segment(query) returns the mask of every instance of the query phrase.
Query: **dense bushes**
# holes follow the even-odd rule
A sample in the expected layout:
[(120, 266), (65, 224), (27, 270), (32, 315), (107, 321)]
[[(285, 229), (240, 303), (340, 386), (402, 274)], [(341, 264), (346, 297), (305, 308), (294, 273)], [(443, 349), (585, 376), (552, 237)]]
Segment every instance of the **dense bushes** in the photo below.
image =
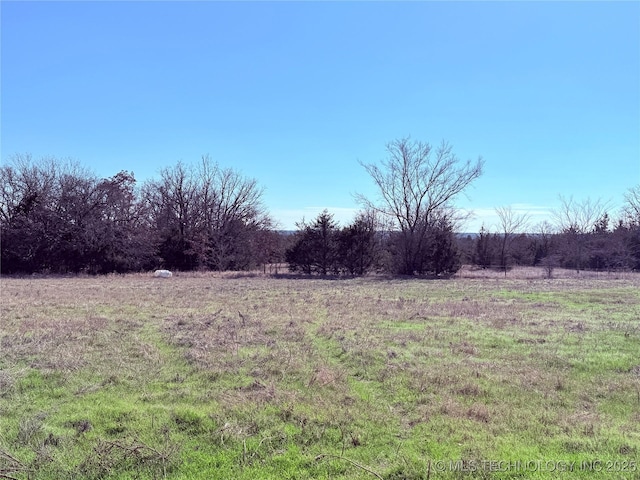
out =
[(291, 271), (309, 274), (316, 273), (323, 275), (336, 274), (363, 275), (375, 268), (379, 250), (374, 217), (361, 213), (350, 226), (339, 229), (331, 214), (325, 209), (312, 224), (302, 222), (298, 225), (299, 229), (294, 238), (292, 246), (286, 250), (285, 259)]
[[(291, 271), (309, 274), (316, 273), (321, 275), (334, 274), (362, 275), (374, 271), (398, 274), (406, 274), (406, 261), (409, 256), (415, 268), (412, 274), (448, 275), (456, 272), (460, 266), (458, 250), (451, 224), (444, 219), (426, 229), (426, 235), (422, 238), (407, 239), (407, 232), (397, 231), (386, 231), (379, 226), (372, 212), (359, 214), (352, 224), (340, 229), (329, 212), (325, 210), (310, 224), (301, 221), (292, 246), (286, 252), (285, 257)], [(408, 255), (406, 251), (407, 245), (413, 249)]]

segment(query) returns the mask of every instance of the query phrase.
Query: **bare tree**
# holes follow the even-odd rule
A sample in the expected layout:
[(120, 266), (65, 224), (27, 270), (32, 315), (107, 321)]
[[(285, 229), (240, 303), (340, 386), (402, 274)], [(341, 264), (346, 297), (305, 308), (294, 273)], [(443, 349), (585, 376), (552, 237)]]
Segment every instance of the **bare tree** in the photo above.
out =
[(57, 160), (49, 158), (36, 161), (28, 154), (18, 154), (9, 158), (0, 168), (0, 268), (2, 272), (31, 272), (50, 267), (49, 257), (55, 252), (52, 247), (55, 241), (58, 224), (52, 209), (57, 205), (56, 185), (59, 169)]
[(561, 231), (573, 231), (584, 234), (591, 231), (598, 220), (606, 213), (607, 205), (599, 199), (595, 201), (587, 198), (581, 202), (574, 201), (573, 197), (567, 198), (561, 195), (559, 198), (561, 203), (560, 207), (552, 212), (553, 217)]
[(560, 232), (564, 233), (568, 241), (569, 247), (573, 252), (574, 257), (573, 262), (575, 264), (576, 270), (579, 274), (583, 264), (583, 256), (588, 234), (594, 230), (597, 222), (606, 214), (607, 205), (599, 199), (594, 201), (588, 198), (580, 202), (574, 201), (573, 197), (559, 196), (561, 204), (557, 210), (552, 211), (552, 215)]
[(529, 213), (519, 214), (516, 213), (510, 205), (505, 207), (496, 207), (495, 211), (499, 219), (501, 240), (500, 259), (501, 265), (504, 269), (505, 277), (507, 274), (507, 270), (511, 244), (516, 233), (523, 233), (527, 227), (530, 217)]
[(450, 216), (453, 199), (462, 192), (477, 178), (482, 174), (484, 161), (480, 158), (474, 163), (468, 161), (462, 165), (453, 152), (450, 144), (443, 142), (435, 150), (427, 143), (404, 138), (390, 142), (387, 146), (388, 158), (382, 161), (381, 165), (361, 163), (373, 180), (378, 189), (379, 201), (375, 202), (358, 194), (358, 198), (365, 207), (377, 211), (394, 220), (395, 226), (400, 232), (400, 273), (413, 274), (422, 270), (422, 256), (429, 231), (445, 211)]
[(195, 165), (178, 164), (172, 168), (162, 170), (160, 180), (148, 182), (145, 186), (145, 195), (152, 210), (153, 221), (159, 234), (160, 253), (168, 267), (181, 269), (212, 268), (216, 270), (247, 269), (255, 262), (254, 248), (256, 232), (271, 227), (271, 220), (262, 203), (262, 190), (254, 179), (244, 177), (233, 169), (221, 167), (204, 155), (199, 163)]
[(150, 219), (157, 236), (158, 251), (167, 268), (186, 270), (194, 268), (198, 263), (199, 259), (196, 252), (191, 249), (198, 222), (198, 179), (193, 167), (179, 162), (174, 167), (161, 169), (159, 180), (150, 180), (143, 187), (144, 196), (150, 212)]
[(15, 154), (0, 168), (0, 219), (2, 225), (9, 224), (19, 216), (30, 215), (37, 207), (44, 208), (50, 205), (59, 168), (57, 160), (50, 158), (35, 161), (30, 154)]
[(640, 227), (640, 183), (628, 190), (625, 194), (625, 204), (623, 208), (623, 213), (625, 222), (630, 227)]
[(532, 238), (533, 258), (533, 265), (541, 265), (545, 270), (547, 278), (552, 278), (553, 270), (557, 265), (559, 261), (559, 257), (553, 250), (554, 239), (556, 238), (554, 226), (548, 221), (544, 220), (533, 227), (534, 234)]
[(89, 170), (77, 162), (69, 160), (59, 160), (52, 157), (36, 160), (29, 155), (15, 155), (0, 170), (0, 240), (2, 247), (0, 254), (2, 272), (88, 272), (93, 273), (138, 270), (153, 256), (152, 247), (136, 195), (135, 180), (132, 174), (121, 172), (111, 178), (99, 179)]
[(210, 266), (217, 270), (238, 269), (244, 269), (249, 268), (252, 261), (252, 246), (256, 232), (272, 227), (272, 221), (262, 202), (262, 190), (255, 179), (247, 178), (229, 167), (224, 169), (216, 167), (214, 169), (212, 201), (205, 211), (211, 217), (211, 222), (208, 226), (207, 233), (211, 250), (211, 257)]

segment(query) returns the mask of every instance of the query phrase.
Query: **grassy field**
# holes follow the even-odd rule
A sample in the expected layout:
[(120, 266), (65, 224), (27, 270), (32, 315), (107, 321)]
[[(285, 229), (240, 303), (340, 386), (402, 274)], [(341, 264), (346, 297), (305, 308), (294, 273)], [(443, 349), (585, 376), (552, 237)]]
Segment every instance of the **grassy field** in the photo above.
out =
[(180, 274), (166, 280), (143, 275), (71, 278), (2, 278), (1, 285), (0, 356), (0, 478), (31, 479), (99, 478), (138, 479), (306, 479), (602, 478), (640, 479), (640, 276), (578, 275), (568, 272), (548, 281), (540, 270), (497, 275), (469, 272), (450, 280), (367, 278), (336, 280), (232, 275)]

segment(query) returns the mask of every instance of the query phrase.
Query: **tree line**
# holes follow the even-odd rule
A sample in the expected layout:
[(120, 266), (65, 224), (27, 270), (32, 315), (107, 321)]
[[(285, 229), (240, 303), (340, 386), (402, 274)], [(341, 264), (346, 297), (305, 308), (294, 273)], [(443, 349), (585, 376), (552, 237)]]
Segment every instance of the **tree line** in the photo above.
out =
[[(429, 230), (422, 241), (423, 248), (414, 259), (418, 269), (411, 274), (440, 276), (453, 274), (464, 264), (481, 269), (490, 269), (507, 273), (515, 266), (530, 266), (541, 267), (550, 279), (555, 268), (606, 271), (640, 270), (640, 186), (629, 191), (624, 212), (614, 223), (608, 212), (601, 210), (592, 222), (579, 227), (575, 222), (552, 224), (546, 221), (527, 229), (527, 214), (516, 215), (510, 208), (497, 208), (499, 223), (491, 231), (483, 226), (477, 234), (461, 234), (454, 231), (453, 224), (444, 219)], [(374, 213), (360, 213), (353, 224), (341, 228), (333, 221), (333, 217), (326, 209), (312, 222), (299, 224), (294, 243), (286, 252), (286, 260), (292, 270), (308, 274), (359, 275), (371, 272), (406, 274), (404, 235), (400, 231), (386, 230)], [(589, 199), (580, 205), (572, 201), (563, 208), (570, 207), (572, 218), (584, 218), (584, 207), (590, 203)]]
[(497, 208), (499, 224), (492, 233), (483, 227), (475, 237), (469, 236), (459, 239), (460, 250), (465, 262), (481, 268), (492, 268), (502, 270), (506, 273), (512, 266), (542, 266), (550, 277), (554, 268), (575, 269), (578, 273), (582, 270), (614, 271), (623, 270), (640, 270), (640, 184), (626, 191), (624, 205), (617, 218), (613, 219), (602, 202), (589, 199), (580, 201), (560, 197), (560, 207), (552, 213), (554, 224), (546, 221), (532, 227), (528, 226), (528, 214), (516, 215), (510, 208)]
[(120, 273), (164, 268), (176, 270), (251, 270), (285, 262), (292, 272), (323, 275), (362, 275), (373, 272), (407, 275), (452, 275), (464, 263), (507, 271), (514, 265), (542, 265), (550, 272), (556, 267), (583, 269), (640, 269), (640, 185), (627, 191), (625, 209), (614, 221), (600, 202), (563, 200), (554, 217), (555, 222), (529, 227), (527, 215), (517, 215), (509, 208), (495, 209), (501, 224), (492, 231), (483, 227), (476, 235), (462, 236), (456, 233), (464, 220), (453, 202), (483, 172), (483, 160), (461, 162), (446, 141), (436, 147), (406, 137), (387, 143), (387, 158), (376, 164), (361, 164), (377, 188), (378, 198), (358, 197), (363, 208), (349, 225), (340, 226), (326, 209), (310, 222), (302, 220), (293, 234), (278, 231), (262, 200), (263, 191), (256, 180), (224, 167), (205, 156), (196, 164), (179, 163), (161, 170), (158, 177), (139, 184), (132, 172), (122, 171), (109, 178), (100, 178), (78, 163), (50, 158), (35, 160), (30, 155), (16, 155), (0, 168), (0, 271), (4, 273)]
[(28, 155), (18, 155), (0, 169), (1, 273), (23, 273), (46, 272), (59, 273), (80, 272), (97, 273), (142, 271), (161, 267), (180, 270), (206, 269), (221, 270), (244, 270), (271, 261), (276, 242), (271, 220), (262, 203), (262, 191), (255, 180), (243, 176), (234, 170), (221, 167), (206, 156), (196, 165), (177, 164), (161, 171), (159, 177), (139, 185), (131, 172), (121, 171), (111, 178), (100, 179), (76, 162), (47, 159), (35, 161)]

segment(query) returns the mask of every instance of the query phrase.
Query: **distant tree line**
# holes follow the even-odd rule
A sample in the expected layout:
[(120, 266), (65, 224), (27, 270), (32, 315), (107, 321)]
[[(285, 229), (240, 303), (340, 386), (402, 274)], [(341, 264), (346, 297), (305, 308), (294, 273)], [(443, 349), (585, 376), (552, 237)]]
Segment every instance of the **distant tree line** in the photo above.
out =
[(505, 273), (513, 266), (540, 266), (545, 268), (550, 277), (554, 268), (574, 269), (578, 272), (582, 270), (614, 271), (621, 270), (640, 270), (640, 184), (626, 192), (624, 206), (618, 217), (613, 221), (602, 202), (587, 199), (579, 202), (561, 197), (561, 206), (554, 214), (554, 225), (546, 221), (519, 234), (508, 226), (515, 223), (519, 226), (523, 225), (524, 216), (514, 220), (513, 212), (503, 209), (497, 209), (502, 225), (493, 233), (483, 227), (477, 235), (458, 238), (458, 242), (463, 262), (482, 268), (502, 269)]
[[(502, 209), (502, 213), (510, 216), (510, 223), (503, 223), (492, 232), (482, 227), (476, 234), (458, 234), (453, 229), (454, 223), (445, 217), (428, 229), (414, 258), (415, 275), (447, 276), (457, 272), (464, 263), (482, 269), (492, 269), (506, 273), (516, 266), (539, 266), (551, 277), (555, 268), (606, 271), (640, 270), (640, 186), (629, 191), (624, 212), (614, 223), (607, 212), (600, 210), (600, 216), (595, 217), (591, 226), (578, 229), (575, 224), (568, 224), (543, 222), (527, 231), (517, 232), (513, 226), (522, 226), (526, 215), (514, 220), (513, 213)], [(331, 275), (360, 275), (373, 272), (405, 275), (406, 238), (401, 231), (389, 229), (375, 212), (360, 213), (353, 224), (340, 228), (326, 209), (312, 222), (301, 222), (293, 238), (293, 245), (286, 250), (286, 261), (292, 271), (308, 274)], [(636, 204), (629, 199), (639, 200)]]
[(554, 214), (555, 222), (529, 227), (527, 215), (517, 215), (509, 208), (496, 208), (501, 224), (492, 231), (483, 227), (477, 234), (462, 236), (457, 233), (461, 220), (453, 204), (454, 199), (482, 173), (483, 161), (461, 163), (445, 142), (437, 148), (405, 138), (387, 144), (388, 157), (379, 164), (362, 164), (378, 188), (378, 199), (359, 197), (364, 208), (349, 225), (340, 227), (328, 210), (321, 212), (314, 220), (298, 222), (296, 232), (279, 232), (262, 202), (262, 190), (256, 181), (204, 157), (196, 164), (179, 163), (161, 170), (158, 177), (138, 184), (132, 172), (122, 171), (109, 178), (99, 178), (76, 162), (51, 159), (34, 160), (28, 155), (16, 155), (0, 168), (0, 273), (120, 273), (163, 268), (177, 270), (251, 270), (285, 263), (291, 272), (322, 275), (362, 275), (374, 272), (405, 275), (449, 276), (465, 264), (508, 271), (513, 265), (543, 266), (550, 274), (555, 267), (604, 270), (640, 269), (640, 185), (628, 190), (620, 217), (613, 220), (602, 203), (561, 198), (561, 206)]

